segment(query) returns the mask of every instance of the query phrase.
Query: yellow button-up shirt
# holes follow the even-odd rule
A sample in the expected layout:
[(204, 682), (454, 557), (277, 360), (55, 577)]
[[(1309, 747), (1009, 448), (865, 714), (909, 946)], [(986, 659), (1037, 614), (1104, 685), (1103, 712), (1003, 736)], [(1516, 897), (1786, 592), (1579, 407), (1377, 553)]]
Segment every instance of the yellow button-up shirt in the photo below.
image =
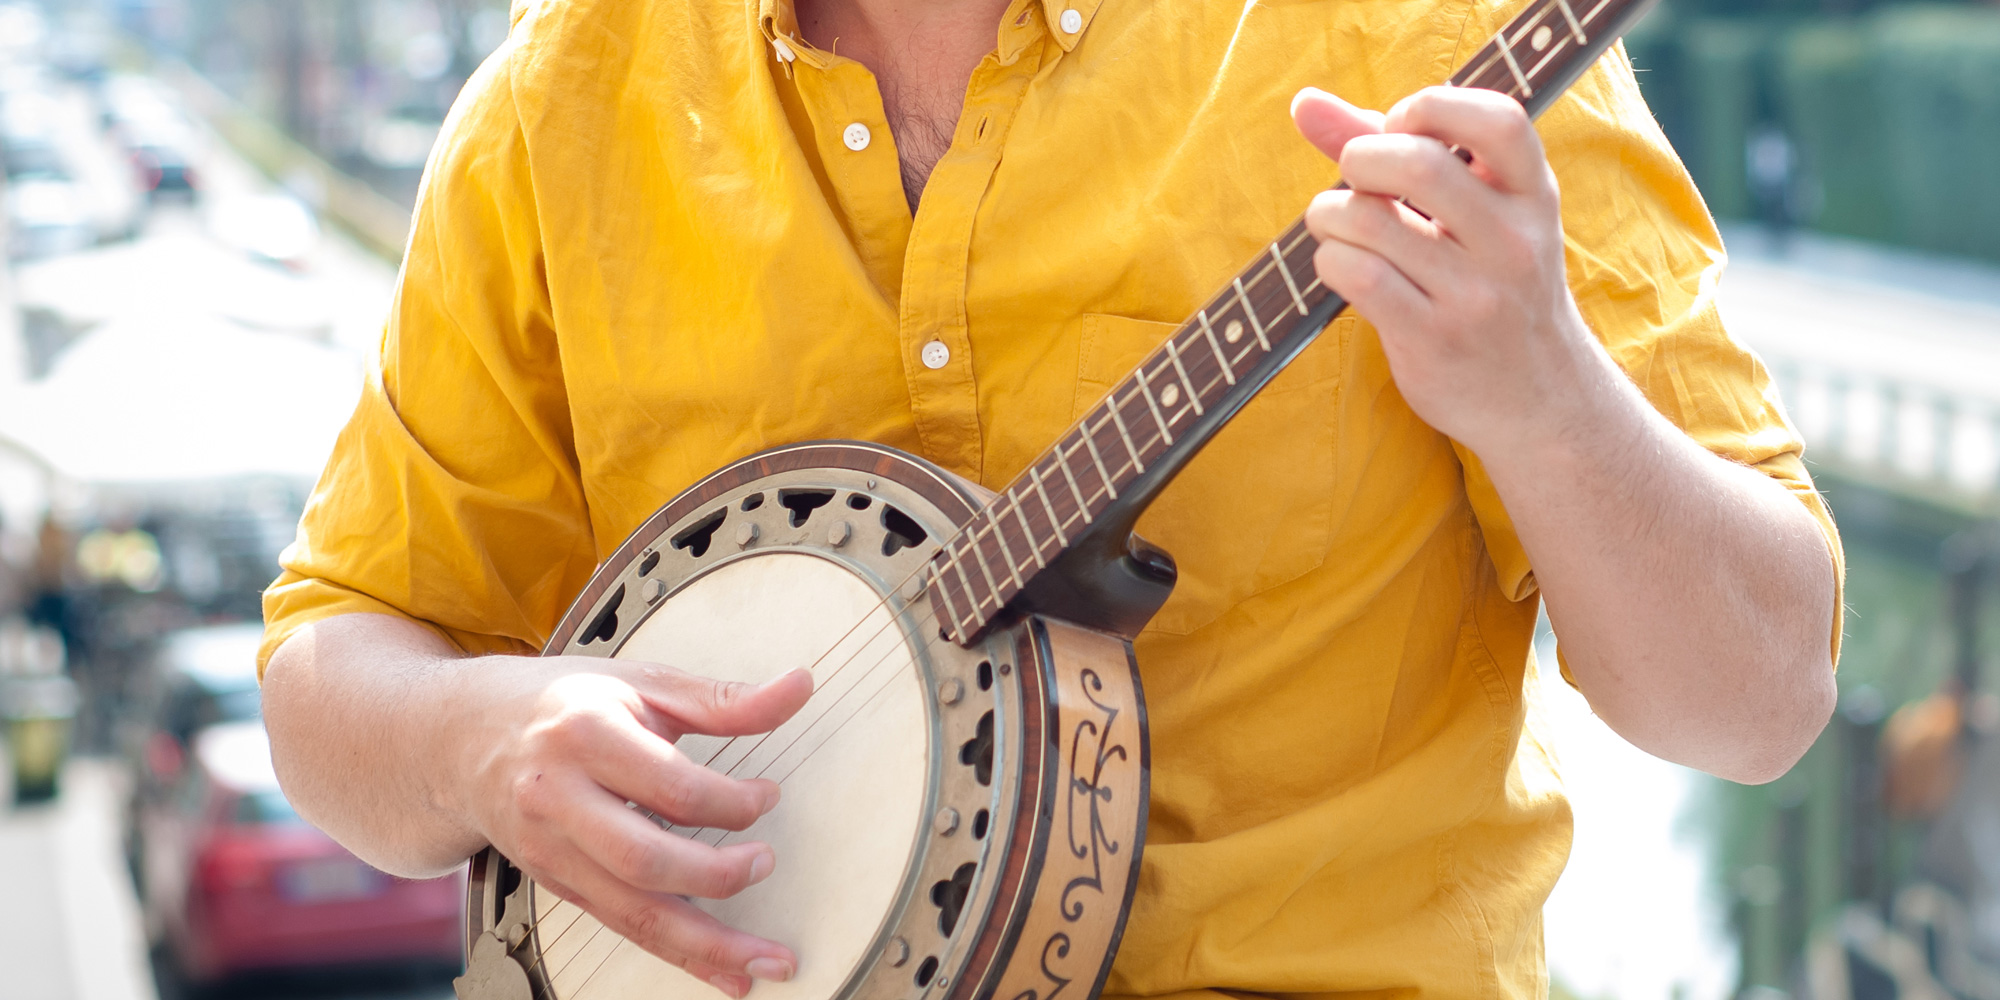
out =
[[(1496, 29), (1519, 0), (1308, 0), (1150, 5), (1129, 0), (1014, 0), (969, 86), (950, 146), (911, 213), (875, 80), (863, 65), (805, 43), (785, 0), (548, 0), (517, 10), (513, 36), (468, 85), (432, 156), (379, 368), (335, 452), (267, 601), (267, 652), (302, 624), (344, 612), (385, 612), (429, 623), (470, 652), (535, 650), (603, 557), (658, 506), (717, 466), (770, 446), (816, 438), (863, 438), (915, 452), (988, 486), (1003, 485), (1337, 177), (1335, 166), (1293, 132), (1287, 101), (1308, 83), (1377, 109), (1446, 76)], [(1539, 996), (1544, 989), (1539, 912), (1569, 849), (1569, 815), (1550, 756), (1525, 718), (1535, 591), (1530, 566), (1496, 494), (1471, 455), (1419, 420), (1399, 397), (1374, 331), (1343, 317), (1199, 456), (1139, 524), (1181, 567), (1175, 595), (1137, 643), (1153, 732), (1153, 801), (1141, 885), (1108, 993), (1159, 996), (1210, 991)], [(1784, 481), (1825, 521), (1766, 371), (1717, 321), (1720, 242), (1697, 194), (1645, 108), (1618, 50), (1548, 113), (1540, 126), (1563, 189), (1569, 275), (1584, 315), (1651, 402), (1704, 446)]]

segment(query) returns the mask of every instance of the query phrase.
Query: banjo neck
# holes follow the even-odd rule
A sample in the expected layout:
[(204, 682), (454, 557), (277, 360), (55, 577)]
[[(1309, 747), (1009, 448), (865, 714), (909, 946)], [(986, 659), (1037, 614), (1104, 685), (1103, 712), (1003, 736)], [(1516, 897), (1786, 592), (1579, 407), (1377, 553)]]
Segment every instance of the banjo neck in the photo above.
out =
[[(1059, 598), (1104, 588), (1050, 585), (1051, 578), (1076, 574), (1077, 555), (1125, 555), (1132, 526), (1154, 498), (1218, 431), (1314, 340), (1348, 303), (1318, 281), (1311, 262), (1318, 243), (1308, 235), (1302, 216), (1259, 251), (1256, 257), (953, 536), (933, 558), (927, 579), (932, 604), (945, 635), (966, 644), (1021, 598), (1031, 604), (1070, 603)], [(1449, 79), (1448, 85), (1494, 90), (1515, 98), (1536, 118), (1652, 6), (1651, 0), (1538, 0), (1495, 35)], [(1129, 617), (1088, 623), (1131, 635), (1143, 621)], [(1171, 587), (1171, 562), (1163, 561), (1153, 574)], [(1052, 591), (1058, 600), (1036, 601), (1037, 591)]]

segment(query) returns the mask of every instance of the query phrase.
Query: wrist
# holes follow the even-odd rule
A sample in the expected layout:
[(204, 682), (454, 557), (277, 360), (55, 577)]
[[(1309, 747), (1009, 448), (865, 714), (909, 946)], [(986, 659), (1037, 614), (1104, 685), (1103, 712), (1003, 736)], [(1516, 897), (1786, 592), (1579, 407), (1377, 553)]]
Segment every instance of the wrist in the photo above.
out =
[(1496, 477), (1514, 468), (1529, 474), (1586, 461), (1601, 465), (1604, 456), (1640, 446), (1649, 416), (1657, 419), (1650, 404), (1573, 311), (1549, 350), (1536, 360), (1526, 381), (1531, 387), (1529, 404), (1520, 407), (1512, 419), (1489, 421), (1473, 440), (1461, 440)]
[(483, 838), (474, 804), (477, 798), (473, 791), (495, 747), (485, 728), (490, 724), (490, 685), (479, 685), (477, 678), (492, 676), (492, 671), (480, 669), (482, 662), (493, 657), (437, 656), (420, 668), (432, 679), (421, 718), (413, 720), (411, 729), (418, 734), (414, 749), (423, 783), (421, 793), (424, 804), (444, 822)]

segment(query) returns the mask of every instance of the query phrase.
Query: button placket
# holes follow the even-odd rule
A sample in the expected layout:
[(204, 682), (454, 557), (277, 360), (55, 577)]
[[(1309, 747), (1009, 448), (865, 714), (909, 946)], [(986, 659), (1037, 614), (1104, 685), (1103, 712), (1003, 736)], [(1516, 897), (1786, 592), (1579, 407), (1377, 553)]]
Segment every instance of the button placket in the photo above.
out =
[(973, 73), (953, 146), (932, 170), (906, 249), (900, 309), (901, 340), (904, 346), (913, 415), (927, 456), (953, 470), (977, 478), (983, 465), (983, 444), (978, 413), (978, 396), (968, 335), (965, 299), (973, 225), (1015, 113), (1037, 65), (1034, 59), (1005, 62), (990, 54)]
[(876, 82), (865, 66), (813, 50), (801, 53), (793, 84), (811, 125), (811, 134), (799, 134), (799, 141), (815, 146), (838, 208), (850, 229), (858, 255), (891, 307), (902, 282), (902, 268), (911, 222), (893, 146), (880, 132), (885, 119)]

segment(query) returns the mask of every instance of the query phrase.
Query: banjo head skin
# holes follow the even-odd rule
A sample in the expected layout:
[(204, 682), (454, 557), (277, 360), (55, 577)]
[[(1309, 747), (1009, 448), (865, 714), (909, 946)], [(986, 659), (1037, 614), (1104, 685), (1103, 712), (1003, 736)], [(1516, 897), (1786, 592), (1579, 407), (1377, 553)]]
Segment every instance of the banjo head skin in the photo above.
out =
[[(778, 780), (785, 796), (772, 812), (742, 833), (661, 825), (709, 844), (765, 840), (779, 859), (772, 876), (729, 900), (692, 900), (722, 921), (791, 946), (801, 963), (791, 982), (754, 984), (760, 1000), (1090, 1000), (1102, 989), (1135, 886), (1145, 826), (1148, 757), (1142, 695), (1128, 640), (1044, 617), (1007, 617), (963, 647), (942, 638), (921, 572), (944, 541), (986, 503), (986, 491), (918, 458), (873, 443), (817, 442), (772, 449), (723, 468), (678, 496), (640, 526), (601, 567), (554, 633), (543, 653), (648, 659), (707, 676), (757, 683), (801, 666), (814, 672), (815, 694), (793, 719), (768, 735), (729, 739), (689, 734), (676, 748), (724, 774)], [(711, 1000), (723, 994), (610, 931), (573, 904), (555, 898), (491, 848), (473, 860), (466, 911), (468, 973), (456, 982), (461, 1000)]]

